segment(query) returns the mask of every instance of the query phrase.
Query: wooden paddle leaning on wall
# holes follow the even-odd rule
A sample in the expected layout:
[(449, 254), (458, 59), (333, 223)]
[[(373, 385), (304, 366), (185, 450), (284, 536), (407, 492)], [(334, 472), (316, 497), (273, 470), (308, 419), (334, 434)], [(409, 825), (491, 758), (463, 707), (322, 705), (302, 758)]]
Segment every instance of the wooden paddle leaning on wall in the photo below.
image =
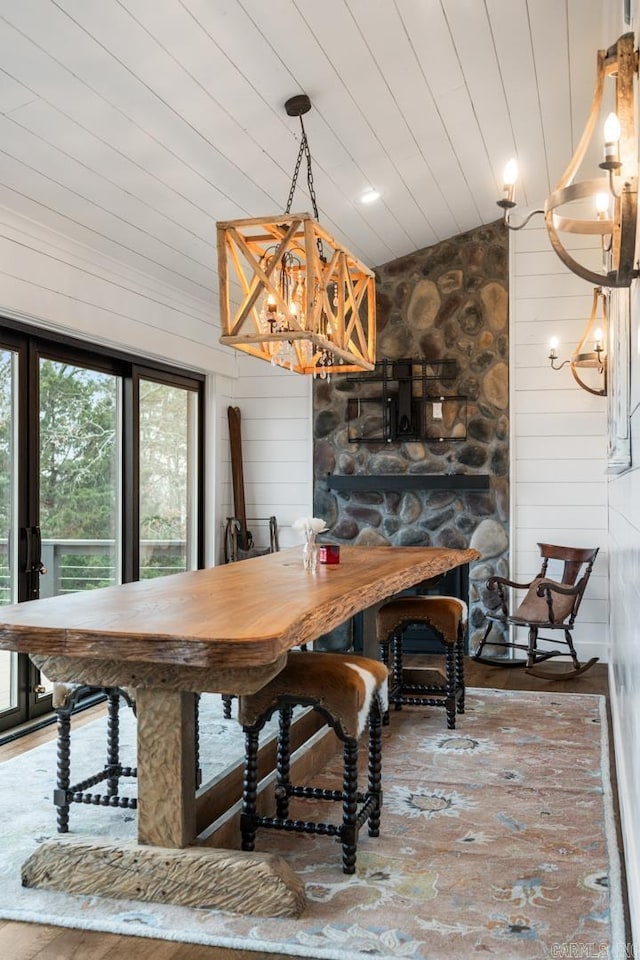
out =
[(253, 544), (253, 538), (247, 527), (247, 522), (244, 489), (243, 462), (241, 434), (241, 412), (239, 407), (228, 406), (228, 418), (231, 454), (232, 478), (235, 517), (239, 523), (237, 534), (239, 547), (244, 550), (249, 550)]

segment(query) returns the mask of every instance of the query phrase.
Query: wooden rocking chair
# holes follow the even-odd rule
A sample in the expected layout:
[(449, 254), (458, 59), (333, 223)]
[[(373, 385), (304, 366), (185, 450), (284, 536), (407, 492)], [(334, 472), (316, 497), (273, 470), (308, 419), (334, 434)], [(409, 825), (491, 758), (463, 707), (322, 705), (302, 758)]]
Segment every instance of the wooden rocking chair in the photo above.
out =
[[(572, 640), (574, 623), (599, 549), (575, 548), (539, 543), (542, 562), (540, 572), (531, 583), (520, 584), (501, 577), (491, 577), (486, 584), (487, 590), (497, 593), (495, 608), (486, 614), (488, 624), (483, 638), (472, 659), (478, 662), (495, 666), (525, 668), (527, 673), (545, 679), (566, 679), (583, 673), (599, 660), (595, 657), (584, 663), (579, 662)], [(510, 627), (528, 627), (528, 643), (490, 641), (493, 647), (526, 651), (526, 658), (484, 656), (483, 652), (495, 623)], [(553, 658), (565, 655), (567, 651), (538, 649), (538, 640), (560, 644), (567, 646), (571, 661), (544, 667), (539, 665)], [(506, 588), (527, 589), (527, 593), (513, 614), (508, 613)], [(563, 561), (562, 579), (558, 581), (545, 577), (549, 560)], [(540, 635), (541, 630), (554, 631), (555, 637), (545, 637)], [(565, 635), (562, 640), (558, 633)]]

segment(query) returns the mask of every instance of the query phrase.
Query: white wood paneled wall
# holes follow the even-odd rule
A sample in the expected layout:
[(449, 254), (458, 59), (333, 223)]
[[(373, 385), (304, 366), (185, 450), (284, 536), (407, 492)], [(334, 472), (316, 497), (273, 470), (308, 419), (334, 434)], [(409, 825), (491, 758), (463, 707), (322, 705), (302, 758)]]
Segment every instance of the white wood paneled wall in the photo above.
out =
[[(607, 478), (606, 473), (607, 434), (606, 399), (591, 395), (576, 384), (568, 367), (554, 372), (547, 358), (550, 338), (554, 335), (560, 339), (559, 357), (566, 360), (581, 337), (592, 307), (592, 287), (568, 271), (551, 248), (545, 227), (539, 222), (511, 235), (511, 380), (512, 480), (511, 571), (516, 582), (529, 582), (539, 567), (538, 542), (601, 547), (582, 607), (574, 637), (581, 660), (595, 655), (607, 660), (608, 652)], [(600, 254), (598, 249), (582, 249), (581, 258), (597, 271)]]
[(48, 228), (0, 206), (0, 313), (36, 322), (40, 327), (78, 336), (90, 343), (99, 343), (203, 372), (234, 373), (235, 366), (228, 352), (218, 345), (219, 328), (217, 305), (190, 295), (63, 236)]
[(623, 829), (629, 910), (634, 937), (635, 955), (640, 954), (640, 842), (637, 826), (640, 819), (640, 459), (637, 454), (640, 447), (640, 290), (636, 280), (631, 290), (631, 391), (630, 416), (633, 464), (628, 471), (609, 479), (609, 530), (611, 623), (610, 690), (619, 796)]
[(218, 415), (220, 446), (218, 495), (221, 507), (219, 515), (221, 527), (226, 516), (233, 516), (233, 502), (227, 410), (229, 403), (239, 407), (241, 414), (244, 481), (247, 516), (251, 518), (266, 518), (275, 514), (278, 524), (281, 548), (300, 542), (291, 529), (292, 521), (301, 516), (311, 516), (313, 508), (313, 479), (312, 378), (292, 373), (259, 360), (238, 354), (238, 379), (218, 392)]

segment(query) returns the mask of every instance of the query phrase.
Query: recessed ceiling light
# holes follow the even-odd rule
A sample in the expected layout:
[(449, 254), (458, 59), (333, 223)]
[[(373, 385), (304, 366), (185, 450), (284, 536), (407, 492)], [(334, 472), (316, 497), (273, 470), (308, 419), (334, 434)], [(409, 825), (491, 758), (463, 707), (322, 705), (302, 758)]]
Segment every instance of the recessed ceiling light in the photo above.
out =
[(380, 198), (380, 193), (373, 188), (369, 188), (362, 193), (360, 198), (360, 202), (366, 204), (374, 202)]

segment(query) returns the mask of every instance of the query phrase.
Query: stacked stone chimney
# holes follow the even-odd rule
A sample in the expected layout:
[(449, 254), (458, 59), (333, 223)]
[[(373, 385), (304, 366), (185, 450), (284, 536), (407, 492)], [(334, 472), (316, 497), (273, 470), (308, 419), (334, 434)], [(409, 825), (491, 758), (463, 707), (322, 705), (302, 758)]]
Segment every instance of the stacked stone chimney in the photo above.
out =
[[(314, 513), (328, 521), (331, 539), (341, 543), (475, 547), (483, 558), (470, 569), (470, 646), (475, 647), (483, 630), (483, 587), (491, 574), (507, 575), (509, 524), (508, 238), (501, 222), (489, 224), (377, 267), (378, 359), (455, 360), (456, 379), (436, 383), (433, 390), (467, 398), (467, 436), (461, 440), (372, 443), (350, 442), (347, 420), (347, 400), (375, 393), (376, 384), (362, 384), (344, 376), (314, 384)], [(328, 489), (327, 474), (378, 477), (436, 475), (443, 477), (443, 489), (385, 490), (382, 478), (379, 490), (336, 492)], [(446, 489), (446, 478), (454, 474), (489, 475), (488, 490)]]

